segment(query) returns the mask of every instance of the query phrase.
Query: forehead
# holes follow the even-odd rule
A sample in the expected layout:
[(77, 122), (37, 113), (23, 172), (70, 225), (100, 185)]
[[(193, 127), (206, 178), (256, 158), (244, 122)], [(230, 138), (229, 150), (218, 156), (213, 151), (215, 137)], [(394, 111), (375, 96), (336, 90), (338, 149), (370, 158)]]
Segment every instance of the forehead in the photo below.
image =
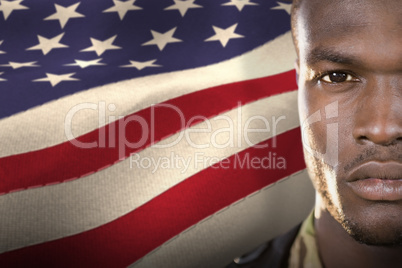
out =
[(317, 50), (317, 48), (337, 50), (360, 54), (365, 53), (381, 56), (397, 55), (399, 62), (402, 61), (402, 4), (401, 0), (389, 0), (385, 1), (373, 0), (341, 0), (337, 1), (321, 0), (303, 0), (299, 9), (297, 20), (297, 26), (299, 49), (301, 60), (312, 52)]
[(303, 0), (300, 8), (301, 18), (304, 24), (308, 24), (313, 32), (311, 33), (317, 33), (317, 31), (322, 31), (336, 29), (347, 31), (355, 31), (357, 27), (361, 27), (373, 25), (388, 24), (392, 24), (402, 26), (402, 2), (399, 0), (343, 0), (332, 1), (326, 0)]

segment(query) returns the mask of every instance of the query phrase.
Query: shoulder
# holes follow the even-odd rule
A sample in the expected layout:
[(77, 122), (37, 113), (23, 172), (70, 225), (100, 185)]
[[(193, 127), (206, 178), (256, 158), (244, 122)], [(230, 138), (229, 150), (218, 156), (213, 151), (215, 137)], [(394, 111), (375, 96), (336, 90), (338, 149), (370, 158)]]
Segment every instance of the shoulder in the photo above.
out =
[(287, 267), (290, 250), (300, 228), (301, 223), (293, 228), (288, 232), (275, 238), (260, 246), (254, 250), (236, 259), (225, 268), (256, 268), (263, 267), (278, 268)]

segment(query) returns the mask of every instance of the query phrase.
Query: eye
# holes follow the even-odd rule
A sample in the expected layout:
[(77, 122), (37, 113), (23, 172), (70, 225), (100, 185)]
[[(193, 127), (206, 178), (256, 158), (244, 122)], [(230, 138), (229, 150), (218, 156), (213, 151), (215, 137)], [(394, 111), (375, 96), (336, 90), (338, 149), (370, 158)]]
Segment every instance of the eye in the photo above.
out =
[(351, 81), (355, 81), (356, 78), (349, 74), (344, 72), (330, 72), (323, 76), (322, 76), (321, 80), (328, 83), (339, 83)]

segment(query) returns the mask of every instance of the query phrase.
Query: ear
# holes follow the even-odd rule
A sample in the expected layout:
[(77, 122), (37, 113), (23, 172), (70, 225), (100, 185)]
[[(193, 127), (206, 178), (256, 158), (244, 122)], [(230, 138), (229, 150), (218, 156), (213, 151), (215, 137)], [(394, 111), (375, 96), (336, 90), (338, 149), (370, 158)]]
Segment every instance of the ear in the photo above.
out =
[(299, 83), (299, 69), (300, 71), (299, 63), (299, 59), (296, 59), (294, 65), (296, 72), (296, 81), (298, 85)]

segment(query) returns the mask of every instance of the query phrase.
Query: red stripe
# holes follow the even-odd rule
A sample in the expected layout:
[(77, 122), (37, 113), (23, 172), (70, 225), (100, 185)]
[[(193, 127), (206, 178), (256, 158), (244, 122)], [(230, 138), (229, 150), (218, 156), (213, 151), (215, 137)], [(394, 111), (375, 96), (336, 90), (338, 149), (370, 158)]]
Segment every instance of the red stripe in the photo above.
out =
[[(132, 153), (139, 151), (149, 146), (153, 143), (151, 139), (151, 108), (147, 108), (124, 118), (129, 119), (142, 118), (147, 125), (143, 130), (138, 122), (132, 121), (119, 131), (119, 127), (123, 127), (123, 119), (79, 137), (78, 140), (85, 143), (98, 142), (100, 133), (105, 133), (106, 148), (97, 148), (85, 149), (79, 148), (68, 142), (63, 143), (46, 149), (0, 158), (0, 193), (23, 189), (40, 185), (52, 184), (74, 179), (90, 174), (107, 167), (127, 157)], [(295, 83), (295, 74), (293, 70), (285, 73), (264, 78), (224, 85), (200, 91), (172, 99), (164, 103), (178, 108), (185, 115), (185, 125), (189, 123), (190, 119), (196, 116), (202, 116), (209, 118), (228, 110), (232, 109), (240, 103), (245, 104), (269, 96), (293, 90), (297, 87)], [(183, 126), (177, 113), (173, 109), (160, 107), (155, 109), (153, 133), (155, 133), (154, 140), (156, 142), (189, 126)], [(134, 143), (144, 138), (144, 142), (140, 145), (131, 148), (123, 146), (125, 153), (119, 156), (119, 141), (124, 140), (118, 136), (125, 137), (129, 141)], [(112, 135), (115, 147), (109, 146), (110, 133), (112, 129), (116, 135)], [(188, 125), (194, 125), (202, 120), (195, 120)], [(145, 130), (148, 130), (149, 135), (143, 135)]]
[[(300, 129), (298, 128), (277, 136), (277, 148), (271, 148), (271, 139), (260, 144), (269, 144), (268, 148), (263, 149), (249, 148), (239, 153), (237, 157), (242, 160), (248, 153), (251, 158), (262, 158), (268, 156), (268, 152), (276, 153), (278, 160), (281, 155), (287, 163), (286, 169), (271, 168), (263, 169), (232, 168), (226, 169), (215, 165), (189, 178), (130, 213), (112, 222), (92, 230), (73, 236), (5, 253), (0, 256), (0, 267), (125, 267), (139, 259), (168, 240), (201, 220), (240, 199), (280, 179), (305, 168), (302, 152)], [(234, 163), (236, 156), (229, 157), (230, 163)]]

